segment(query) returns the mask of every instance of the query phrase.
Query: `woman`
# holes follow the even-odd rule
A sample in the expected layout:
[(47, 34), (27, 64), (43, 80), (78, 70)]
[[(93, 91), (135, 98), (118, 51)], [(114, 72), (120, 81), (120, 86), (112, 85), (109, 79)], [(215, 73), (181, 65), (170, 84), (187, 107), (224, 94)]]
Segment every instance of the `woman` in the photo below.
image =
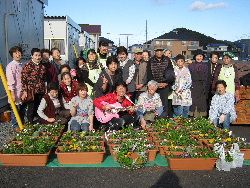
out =
[[(113, 118), (107, 122), (107, 125), (109, 129), (119, 130), (120, 129), (124, 126), (134, 123), (135, 118), (133, 114), (134, 108), (133, 109), (133, 104), (132, 102), (126, 94), (127, 92), (127, 87), (125, 83), (123, 82), (119, 82), (121, 83), (117, 83), (115, 92), (107, 94), (98, 98), (94, 99), (94, 105), (97, 109), (102, 110), (104, 115), (107, 111), (111, 111), (115, 109), (114, 105), (124, 108), (129, 108), (129, 111), (122, 111), (115, 114)], [(101, 123), (104, 117), (99, 117), (96, 118), (98, 119)], [(95, 113), (97, 117), (98, 114), (96, 113)]]
[[(101, 72), (102, 68), (101, 64), (98, 63), (97, 53), (96, 53), (94, 49), (90, 49), (89, 51), (88, 49), (87, 56), (87, 66), (89, 73), (89, 79), (95, 84), (97, 81)], [(93, 96), (93, 86), (92, 86), (87, 83), (88, 89), (88, 94), (89, 96)]]
[(215, 83), (219, 80), (224, 80), (228, 86), (226, 91), (231, 93), (235, 95), (236, 101), (240, 100), (239, 99), (239, 95), (240, 83), (237, 69), (232, 60), (232, 54), (228, 52), (223, 55), (223, 62), (222, 66), (219, 67), (221, 68), (216, 69), (214, 74), (214, 78), (213, 82), (212, 87), (214, 91), (216, 90)]
[(236, 114), (234, 104), (234, 96), (232, 93), (228, 92), (226, 92), (227, 85), (225, 81), (223, 80), (218, 80), (215, 85), (216, 87), (216, 93), (213, 97), (212, 99), (210, 108), (209, 113), (209, 117), (210, 121), (214, 123), (217, 126), (225, 129), (229, 129), (230, 125), (231, 122), (235, 121), (236, 117), (237, 117)]
[(192, 101), (192, 105), (190, 108), (190, 115), (194, 117), (205, 116), (207, 116), (207, 101), (208, 97), (209, 83), (208, 79), (209, 77), (209, 73), (207, 64), (203, 63), (203, 61), (205, 56), (202, 51), (203, 50), (197, 50), (196, 53), (193, 58), (196, 61), (190, 65), (189, 66), (189, 70), (191, 75), (192, 83), (191, 91)]
[(87, 63), (85, 59), (81, 57), (79, 57), (76, 62), (76, 78), (79, 83), (86, 83), (90, 85), (92, 87), (94, 87), (94, 83), (89, 79), (89, 71), (87, 65)]
[(27, 105), (27, 115), (28, 123), (33, 124), (33, 120), (35, 115), (36, 115), (37, 110), (42, 98), (45, 93), (46, 89), (45, 85), (46, 77), (46, 71), (44, 66), (40, 63), (41, 61), (41, 53), (40, 49), (34, 47), (31, 51), (31, 59), (23, 68), (21, 74), (21, 82), (22, 84), (21, 99), (24, 105)]
[(120, 69), (118, 69), (118, 60), (115, 56), (111, 56), (107, 58), (106, 65), (107, 68), (102, 71), (94, 87), (94, 94), (95, 98), (97, 98), (106, 94), (114, 91), (117, 83), (122, 81), (122, 73)]
[(156, 81), (152, 80), (148, 82), (147, 87), (147, 91), (140, 94), (137, 104), (139, 107), (137, 110), (137, 115), (139, 116), (139, 120), (143, 129), (145, 129), (147, 121), (149, 121), (153, 122), (156, 116), (161, 116), (161, 115), (163, 111), (163, 108), (161, 99), (159, 94), (157, 93), (156, 92), (158, 88), (158, 84)]

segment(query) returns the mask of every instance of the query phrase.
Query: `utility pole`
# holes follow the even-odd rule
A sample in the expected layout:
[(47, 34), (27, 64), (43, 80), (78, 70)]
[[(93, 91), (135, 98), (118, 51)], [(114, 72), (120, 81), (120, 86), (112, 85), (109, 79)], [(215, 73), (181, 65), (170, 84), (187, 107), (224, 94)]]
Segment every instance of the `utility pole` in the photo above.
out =
[(128, 48), (128, 37), (134, 34), (120, 34), (118, 35), (123, 35), (127, 37), (127, 50)]
[(147, 37), (148, 33), (147, 28), (147, 19), (146, 22), (146, 44), (147, 42)]

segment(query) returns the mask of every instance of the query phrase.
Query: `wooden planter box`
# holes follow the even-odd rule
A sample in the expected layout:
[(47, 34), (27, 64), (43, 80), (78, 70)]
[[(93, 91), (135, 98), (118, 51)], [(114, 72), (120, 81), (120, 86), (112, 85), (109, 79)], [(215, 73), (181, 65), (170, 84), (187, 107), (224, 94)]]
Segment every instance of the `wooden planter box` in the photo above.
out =
[(105, 149), (104, 147), (102, 152), (60, 152), (60, 151), (58, 148), (55, 153), (56, 153), (58, 161), (61, 164), (99, 164), (103, 162), (105, 153)]
[(168, 163), (171, 170), (211, 170), (214, 168), (217, 158), (168, 158)]
[(45, 154), (0, 154), (0, 162), (5, 166), (45, 166), (47, 163), (50, 152), (49, 152)]
[(246, 160), (250, 160), (250, 149), (240, 149), (241, 152), (244, 153), (244, 159)]

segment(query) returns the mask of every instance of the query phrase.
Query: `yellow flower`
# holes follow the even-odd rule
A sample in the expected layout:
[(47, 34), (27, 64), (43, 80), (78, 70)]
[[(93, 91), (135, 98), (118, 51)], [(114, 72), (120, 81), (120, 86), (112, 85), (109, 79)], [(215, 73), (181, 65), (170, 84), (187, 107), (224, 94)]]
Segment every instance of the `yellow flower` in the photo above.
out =
[(204, 134), (199, 134), (200, 137), (204, 137)]
[(205, 136), (208, 136), (208, 134), (205, 134)]
[(94, 150), (96, 149), (96, 146), (91, 146), (91, 149)]
[(127, 155), (129, 158), (132, 154), (132, 152), (128, 152)]
[(226, 140), (226, 142), (231, 142), (232, 140), (229, 136)]
[(209, 139), (209, 143), (214, 143), (215, 139)]

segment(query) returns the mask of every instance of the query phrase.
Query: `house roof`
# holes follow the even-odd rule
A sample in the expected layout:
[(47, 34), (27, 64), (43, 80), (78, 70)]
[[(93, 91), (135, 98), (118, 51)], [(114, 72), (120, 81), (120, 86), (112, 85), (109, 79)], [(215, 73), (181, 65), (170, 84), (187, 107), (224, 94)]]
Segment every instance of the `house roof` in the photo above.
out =
[(79, 25), (81, 28), (82, 32), (85, 31), (90, 34), (101, 34), (101, 25), (95, 25), (83, 24), (79, 24)]
[(44, 19), (66, 19), (66, 16), (44, 16)]

